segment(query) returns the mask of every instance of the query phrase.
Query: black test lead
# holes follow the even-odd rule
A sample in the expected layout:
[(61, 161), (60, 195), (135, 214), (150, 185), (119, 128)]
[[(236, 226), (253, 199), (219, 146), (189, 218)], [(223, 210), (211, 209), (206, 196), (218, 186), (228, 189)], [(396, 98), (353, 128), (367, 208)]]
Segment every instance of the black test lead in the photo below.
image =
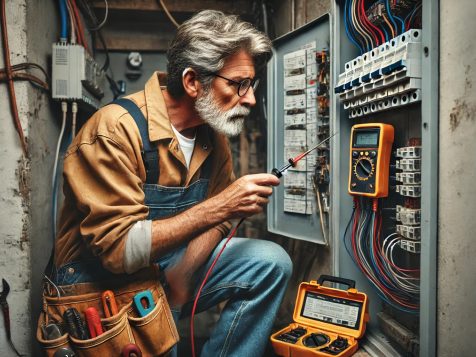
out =
[(335, 136), (338, 132), (336, 132), (320, 142), (312, 148), (298, 155), (294, 158), (289, 158), (287, 163), (280, 168), (281, 169), (273, 168), (272, 170), (272, 174), (279, 178), (282, 177), (282, 174), (291, 167), (295, 167), (297, 163), (298, 162), (303, 158), (305, 157), (311, 152), (316, 149), (321, 145)]

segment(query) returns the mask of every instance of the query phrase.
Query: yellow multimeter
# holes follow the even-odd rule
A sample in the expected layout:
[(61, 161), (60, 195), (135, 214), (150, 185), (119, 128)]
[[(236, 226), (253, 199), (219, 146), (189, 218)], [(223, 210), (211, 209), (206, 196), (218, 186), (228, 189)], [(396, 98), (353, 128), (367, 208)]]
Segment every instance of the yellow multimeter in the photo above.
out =
[(352, 126), (350, 145), (350, 162), (349, 185), (348, 190), (351, 195), (357, 195), (375, 198), (384, 197), (388, 196), (389, 168), (391, 152), (394, 139), (394, 129), (392, 125), (380, 123), (366, 123)]

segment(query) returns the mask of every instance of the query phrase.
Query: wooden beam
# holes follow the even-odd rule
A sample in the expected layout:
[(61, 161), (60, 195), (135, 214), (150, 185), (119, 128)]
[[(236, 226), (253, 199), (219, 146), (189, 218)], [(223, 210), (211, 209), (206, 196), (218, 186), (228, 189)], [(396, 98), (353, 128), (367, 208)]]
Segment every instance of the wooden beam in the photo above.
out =
[[(103, 36), (109, 51), (148, 51), (159, 52), (166, 51), (175, 34), (174, 32), (160, 32), (151, 30), (149, 31), (140, 30), (132, 31), (130, 29), (126, 30), (122, 30), (115, 28), (103, 28)], [(101, 50), (103, 49), (102, 45), (100, 41), (96, 41), (96, 49)]]
[[(215, 0), (184, 0), (180, 1), (168, 0), (162, 0), (169, 12), (194, 13), (204, 9), (213, 9), (235, 14), (240, 15), (250, 14), (251, 10), (252, 2), (247, 0), (235, 0), (231, 1)], [(164, 11), (158, 0), (109, 0), (108, 3), (109, 10), (148, 11), (162, 12)], [(93, 7), (99, 9), (105, 9), (105, 4), (104, 0), (93, 0)]]

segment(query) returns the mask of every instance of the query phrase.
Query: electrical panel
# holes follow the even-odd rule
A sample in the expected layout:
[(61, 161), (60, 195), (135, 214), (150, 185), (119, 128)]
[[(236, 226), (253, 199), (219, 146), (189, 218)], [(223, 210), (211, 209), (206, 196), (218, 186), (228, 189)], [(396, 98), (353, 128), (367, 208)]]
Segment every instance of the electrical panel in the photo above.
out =
[[(434, 23), (423, 21), (425, 12), (428, 20), (431, 5), (418, 0), (384, 0), (364, 1), (335, 0), (333, 10), (334, 19), (333, 36), (334, 49), (339, 46), (338, 53), (331, 53), (334, 79), (331, 114), (331, 120), (339, 134), (339, 146), (332, 147), (334, 180), (331, 195), (332, 202), (339, 198), (331, 210), (334, 218), (331, 223), (334, 232), (333, 241), (338, 247), (334, 259), (338, 275), (355, 281), (369, 296), (371, 316), (367, 340), (368, 350), (378, 355), (406, 356), (435, 355), (435, 300), (433, 288), (436, 276), (431, 268), (436, 248), (435, 236), (428, 234), (436, 225), (436, 217), (430, 217), (432, 195), (436, 184), (430, 173), (435, 170), (436, 164), (432, 159), (436, 132), (427, 130), (434, 119), (428, 114), (437, 107), (437, 99), (429, 96), (437, 71), (432, 71), (429, 43), (434, 40)], [(341, 176), (354, 176), (353, 167), (348, 164), (360, 158), (360, 151), (356, 153), (352, 149), (352, 128), (374, 123), (394, 127), (394, 140), (387, 168), (389, 173), (383, 180), (388, 184), (388, 195), (376, 197), (352, 194), (351, 182)], [(351, 144), (350, 152), (342, 147), (346, 142)], [(366, 166), (361, 166), (359, 172), (366, 174)]]
[(330, 137), (332, 133), (330, 127), (329, 112), (331, 84), (330, 65), (332, 59), (330, 48), (330, 27), (329, 16), (325, 15), (301, 28), (275, 40), (273, 57), (268, 65), (268, 117), (273, 119), (268, 121), (268, 171), (288, 162), (288, 159), (317, 146), (311, 153), (283, 173), (282, 184), (277, 187), (268, 207), (268, 230), (280, 234), (297, 239), (312, 241), (321, 244), (327, 244), (329, 232), (330, 184), (331, 177), (330, 158)]
[(98, 109), (100, 106), (100, 100), (104, 95), (105, 73), (98, 64), (81, 45), (71, 44), (55, 43), (52, 47), (52, 95), (53, 99), (61, 101), (74, 101), (93, 109)]
[[(333, 249), (334, 275), (355, 280), (360, 289), (369, 295), (371, 317), (364, 346), (372, 355), (411, 356), (436, 355), (436, 297), (436, 216), (435, 212), (437, 159), (437, 94), (438, 72), (435, 47), (438, 41), (436, 4), (416, 0), (378, 0), (368, 1), (334, 0), (331, 13), (274, 41), (275, 53), (268, 69), (268, 157), (268, 168), (278, 167), (296, 154), (310, 148), (312, 142), (318, 142), (320, 130), (336, 135), (329, 142), (327, 186), (321, 190), (326, 193), (326, 216), (300, 203), (300, 213), (287, 200), (296, 200), (299, 195), (312, 205), (315, 198), (309, 190), (311, 167), (316, 164), (312, 157), (298, 169), (292, 168), (285, 176), (285, 184), (277, 188), (268, 208), (268, 229), (278, 234), (319, 243), (329, 242)], [(330, 26), (326, 57), (330, 59), (328, 113), (311, 126), (307, 123), (309, 110), (307, 103), (317, 96), (307, 83), (308, 48), (321, 49)], [(388, 144), (387, 159), (379, 169), (385, 171), (385, 175), (379, 176), (380, 192), (369, 179), (375, 175), (374, 145), (359, 150), (351, 128), (365, 127), (373, 124), (393, 128), (393, 143)], [(374, 137), (368, 133), (358, 139), (368, 144)], [(325, 223), (328, 240), (322, 235), (321, 222)], [(351, 179), (360, 176), (361, 188)]]

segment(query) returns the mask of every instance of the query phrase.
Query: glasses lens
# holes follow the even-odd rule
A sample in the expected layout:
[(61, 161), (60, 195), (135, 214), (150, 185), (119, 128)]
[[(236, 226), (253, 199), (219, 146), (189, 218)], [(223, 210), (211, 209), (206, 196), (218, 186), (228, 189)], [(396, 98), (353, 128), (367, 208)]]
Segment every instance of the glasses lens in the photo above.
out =
[(245, 79), (241, 81), (238, 88), (238, 94), (239, 96), (243, 96), (246, 94), (252, 83), (251, 79)]
[(253, 91), (255, 92), (257, 90), (260, 80), (256, 78), (255, 77), (254, 82), (252, 85)]

